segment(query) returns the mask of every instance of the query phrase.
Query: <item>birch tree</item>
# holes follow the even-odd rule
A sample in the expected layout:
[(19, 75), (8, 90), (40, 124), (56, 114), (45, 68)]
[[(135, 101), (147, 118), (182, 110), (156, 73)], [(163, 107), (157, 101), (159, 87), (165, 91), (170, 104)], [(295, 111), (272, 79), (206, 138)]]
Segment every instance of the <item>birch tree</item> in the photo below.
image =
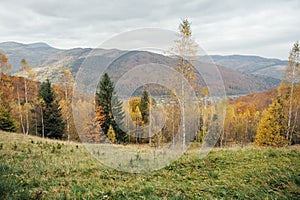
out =
[(23, 78), (24, 80), (24, 90), (25, 96), (24, 94), (25, 104), (25, 115), (26, 125), (25, 134), (28, 135), (29, 133), (29, 110), (28, 93), (28, 83), (27, 78), (31, 80), (35, 80), (36, 76), (35, 72), (34, 72), (33, 68), (30, 67), (25, 59), (22, 59), (21, 62), (21, 67), (22, 73), (23, 73), (25, 77)]
[[(178, 55), (178, 60), (179, 60), (177, 65), (176, 68), (183, 76), (191, 80), (193, 80), (195, 77), (190, 61), (191, 57), (195, 56), (197, 52), (197, 45), (195, 41), (194, 41), (192, 37), (191, 24), (187, 19), (183, 19), (185, 20), (182, 20), (179, 26), (179, 30), (178, 39), (174, 41), (175, 43), (174, 48), (173, 46), (172, 51)], [(186, 121), (185, 104), (186, 99), (185, 96), (185, 89), (184, 80), (185, 79), (181, 78), (181, 102), (182, 128), (182, 148), (185, 149), (186, 147), (186, 129), (185, 125)]]
[(298, 108), (297, 103), (297, 97), (295, 93), (296, 91), (296, 85), (299, 84), (300, 74), (299, 45), (297, 41), (293, 46), (290, 52), (289, 61), (289, 62), (282, 80), (281, 84), (279, 88), (279, 95), (284, 103), (285, 105), (286, 114), (287, 118), (287, 126), (285, 138), (290, 144), (292, 141), (295, 128), (295, 124), (296, 124)]
[(71, 69), (69, 69), (65, 67), (61, 67), (61, 75), (59, 81), (59, 85), (63, 88), (64, 92), (64, 106), (61, 107), (64, 109), (62, 109), (65, 116), (66, 122), (66, 126), (67, 138), (69, 142), (70, 140), (70, 129), (71, 111), (71, 92), (73, 88), (74, 83), (74, 79), (70, 70)]
[(300, 43), (296, 42), (293, 47), (290, 53), (289, 60), (289, 64), (286, 70), (287, 75), (291, 85), (290, 94), (289, 108), (288, 117), (288, 124), (287, 129), (286, 140), (291, 141), (292, 139), (292, 127), (291, 123), (292, 119), (293, 103), (294, 99), (294, 91), (295, 83), (300, 80), (298, 80), (300, 76), (299, 49), (299, 44)]

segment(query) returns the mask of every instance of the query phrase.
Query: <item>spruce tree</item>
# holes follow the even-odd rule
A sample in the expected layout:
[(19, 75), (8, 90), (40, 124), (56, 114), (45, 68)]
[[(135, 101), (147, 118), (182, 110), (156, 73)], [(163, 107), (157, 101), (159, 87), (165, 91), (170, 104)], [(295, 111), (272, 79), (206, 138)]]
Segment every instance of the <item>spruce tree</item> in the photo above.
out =
[[(43, 116), (44, 130), (45, 136), (50, 138), (61, 139), (64, 133), (65, 128), (65, 124), (63, 121), (61, 110), (59, 106), (59, 104), (55, 97), (55, 94), (53, 89), (49, 80), (47, 78), (46, 82), (43, 82), (40, 89), (39, 93), (40, 97), (44, 100), (45, 105), (43, 109)], [(40, 128), (40, 132), (42, 132), (41, 129), (41, 125)]]
[(40, 96), (44, 101), (47, 107), (51, 105), (54, 101), (55, 95), (53, 89), (52, 89), (50, 81), (47, 79), (45, 83), (44, 81), (41, 85), (39, 93)]
[(101, 125), (101, 129), (107, 137), (109, 128), (111, 125), (115, 132), (117, 141), (120, 142), (125, 142), (126, 138), (126, 133), (123, 132), (120, 126), (121, 125), (124, 118), (124, 112), (122, 109), (122, 102), (119, 101), (114, 89), (114, 85), (109, 76), (106, 72), (103, 76), (99, 85), (99, 88), (96, 94), (96, 100), (97, 106), (101, 106), (102, 108), (101, 114), (103, 115), (104, 120), (102, 124)]
[(3, 106), (1, 102), (0, 103), (0, 130), (2, 130), (10, 132), (15, 132), (17, 129), (17, 127), (14, 120), (11, 118), (10, 114), (7, 109)]
[(148, 123), (149, 119), (149, 95), (147, 91), (145, 89), (142, 93), (140, 108), (141, 113), (143, 122), (146, 124)]

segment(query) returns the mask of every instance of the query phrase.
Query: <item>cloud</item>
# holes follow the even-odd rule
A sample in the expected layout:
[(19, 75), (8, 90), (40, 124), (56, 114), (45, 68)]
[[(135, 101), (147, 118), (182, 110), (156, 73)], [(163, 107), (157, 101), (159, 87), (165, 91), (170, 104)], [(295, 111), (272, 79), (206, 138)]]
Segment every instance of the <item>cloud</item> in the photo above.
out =
[(28, 43), (38, 41), (43, 41), (58, 48), (87, 47), (95, 47), (105, 40), (118, 33), (139, 28), (150, 27), (163, 28), (177, 31), (179, 20), (188, 17), (192, 22), (193, 36), (208, 53), (213, 54), (253, 54), (271, 57), (286, 58), (292, 43), (299, 39), (300, 28), (299, 13), (300, 4), (298, 0), (249, 1), (229, 0), (225, 1), (191, 0), (185, 3), (180, 0), (150, 1), (144, 0), (121, 1), (111, 0), (102, 1), (94, 0), (89, 1), (75, 0), (71, 1), (51, 0), (42, 1), (34, 0), (21, 1), (15, 0), (5, 0), (0, 2), (0, 17), (1, 41), (16, 41)]

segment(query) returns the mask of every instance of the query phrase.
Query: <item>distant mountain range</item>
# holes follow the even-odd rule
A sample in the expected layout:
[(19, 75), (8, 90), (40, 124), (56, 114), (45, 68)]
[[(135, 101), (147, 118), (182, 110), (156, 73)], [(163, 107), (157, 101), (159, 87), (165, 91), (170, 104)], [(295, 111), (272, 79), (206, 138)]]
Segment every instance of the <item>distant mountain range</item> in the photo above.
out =
[[(99, 66), (101, 66), (101, 60), (124, 53), (125, 52), (115, 49), (107, 49), (77, 48), (64, 50), (54, 48), (45, 43), (24, 44), (13, 42), (4, 42), (0, 44), (0, 51), (4, 52), (9, 57), (9, 62), (13, 65), (12, 73), (18, 73), (20, 66), (20, 61), (24, 58), (37, 71), (37, 80), (42, 81), (48, 78), (55, 82), (57, 77), (57, 74), (61, 66), (69, 67), (74, 75), (75, 75), (86, 58), (90, 56), (97, 58), (95, 69)], [(223, 78), (227, 94), (247, 94), (269, 89), (278, 86), (282, 74), (287, 63), (287, 61), (276, 59), (272, 59), (255, 56), (232, 55), (228, 56), (222, 56), (215, 55), (211, 56), (199, 57), (199, 60), (204, 63), (208, 62), (211, 58), (216, 63)], [(154, 62), (169, 65), (174, 65), (175, 59), (158, 54), (144, 51), (136, 51), (124, 56), (115, 63), (117, 63), (114, 67), (116, 72), (115, 77), (127, 70), (130, 70), (130, 67), (142, 64)]]
[(266, 58), (258, 56), (236, 55), (221, 56), (219, 55), (212, 55), (210, 56), (205, 56), (199, 57), (200, 60), (205, 61), (212, 59), (216, 64), (227, 67), (231, 68), (231, 69), (250, 74), (253, 74), (267, 76), (279, 79), (281, 79), (283, 73), (289, 61), (271, 58)]

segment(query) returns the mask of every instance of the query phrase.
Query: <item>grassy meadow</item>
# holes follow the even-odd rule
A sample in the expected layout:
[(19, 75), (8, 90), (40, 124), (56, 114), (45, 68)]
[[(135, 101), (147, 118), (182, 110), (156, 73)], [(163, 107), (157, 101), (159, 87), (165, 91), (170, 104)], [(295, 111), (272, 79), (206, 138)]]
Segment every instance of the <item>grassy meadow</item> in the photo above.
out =
[(0, 199), (297, 199), (300, 195), (300, 147), (276, 148), (256, 148), (252, 147), (238, 148), (215, 149), (209, 153), (207, 157), (200, 159), (196, 149), (189, 150), (178, 160), (160, 170), (141, 174), (134, 174), (116, 171), (101, 164), (87, 152), (84, 146), (78, 143), (69, 143), (12, 133), (0, 132)]

